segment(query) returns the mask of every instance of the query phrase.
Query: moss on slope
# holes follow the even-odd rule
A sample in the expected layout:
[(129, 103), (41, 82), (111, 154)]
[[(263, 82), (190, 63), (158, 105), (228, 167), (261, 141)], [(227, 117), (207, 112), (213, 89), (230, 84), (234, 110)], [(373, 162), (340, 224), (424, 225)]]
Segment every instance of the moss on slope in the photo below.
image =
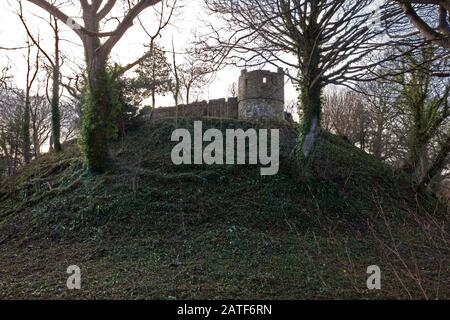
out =
[[(174, 166), (169, 158), (173, 144), (170, 138), (176, 122), (169, 120), (148, 123), (136, 128), (121, 140), (114, 143), (111, 154), (114, 165), (106, 175), (92, 176), (86, 173), (75, 143), (67, 144), (61, 154), (43, 156), (1, 187), (0, 196), (0, 266), (5, 279), (0, 282), (0, 296), (11, 297), (66, 297), (72, 295), (62, 290), (65, 264), (78, 262), (89, 270), (89, 278), (80, 297), (209, 298), (407, 297), (425, 297), (420, 286), (425, 286), (425, 292), (434, 292), (436, 283), (443, 280), (439, 266), (446, 261), (449, 252), (445, 250), (446, 236), (442, 232), (447, 225), (446, 210), (436, 199), (416, 195), (404, 177), (376, 159), (335, 136), (325, 133), (321, 135), (311, 161), (313, 178), (305, 179), (290, 156), (297, 139), (297, 130), (293, 125), (210, 119), (203, 122), (204, 128), (220, 128), (280, 127), (281, 131), (281, 169), (278, 175), (263, 177), (259, 175), (259, 166)], [(390, 277), (383, 292), (369, 293), (365, 288), (365, 268), (371, 264), (382, 264)], [(404, 262), (413, 269), (413, 263), (424, 265), (427, 269), (420, 284), (409, 276)], [(31, 279), (27, 270), (45, 262), (48, 266), (37, 273), (41, 280)], [(193, 130), (192, 120), (182, 120), (177, 126)], [(104, 265), (113, 266), (105, 271)]]

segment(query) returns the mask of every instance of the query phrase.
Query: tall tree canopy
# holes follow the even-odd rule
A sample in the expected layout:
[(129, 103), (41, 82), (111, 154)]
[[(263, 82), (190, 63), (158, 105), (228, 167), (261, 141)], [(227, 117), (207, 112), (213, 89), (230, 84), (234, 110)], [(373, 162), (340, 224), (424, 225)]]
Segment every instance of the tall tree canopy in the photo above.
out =
[[(87, 75), (86, 91), (88, 95), (84, 108), (82, 136), (82, 149), (85, 155), (89, 168), (95, 172), (104, 170), (108, 159), (108, 141), (113, 133), (115, 97), (113, 86), (113, 81), (107, 69), (107, 61), (112, 50), (124, 35), (133, 25), (134, 20), (146, 9), (155, 5), (162, 0), (120, 1), (114, 0), (85, 0), (73, 1), (74, 5), (78, 6), (82, 13), (82, 24), (75, 23), (73, 19), (49, 1), (43, 0), (27, 0), (38, 6), (69, 26), (80, 39), (83, 45), (85, 55)], [(113, 10), (117, 25), (114, 30), (103, 30), (105, 20)], [(122, 15), (116, 14), (122, 9)]]
[(384, 31), (375, 23), (382, 19), (376, 6), (377, 1), (369, 0), (247, 0), (206, 0), (206, 5), (213, 14), (224, 22), (224, 26), (220, 29), (211, 25), (212, 32), (205, 37), (204, 46), (212, 52), (213, 59), (221, 63), (233, 63), (239, 65), (259, 65), (264, 64), (283, 65), (295, 71), (291, 77), (299, 87), (301, 92), (299, 100), (303, 117), (302, 150), (304, 157), (309, 156), (319, 132), (322, 105), (321, 98), (323, 88), (329, 84), (346, 84), (365, 75), (369, 66), (365, 60), (373, 53), (379, 45), (377, 39)]
[[(426, 40), (444, 48), (450, 48), (450, 0), (390, 0), (391, 4), (399, 6), (403, 14), (408, 18), (411, 23)], [(405, 24), (402, 24), (402, 20), (400, 20), (401, 28), (405, 28)]]

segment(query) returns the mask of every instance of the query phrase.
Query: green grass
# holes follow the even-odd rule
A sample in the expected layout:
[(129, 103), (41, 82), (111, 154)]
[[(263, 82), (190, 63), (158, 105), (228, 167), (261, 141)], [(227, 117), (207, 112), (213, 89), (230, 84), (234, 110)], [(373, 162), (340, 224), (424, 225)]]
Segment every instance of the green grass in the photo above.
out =
[[(328, 132), (321, 135), (309, 166), (312, 174), (307, 178), (292, 153), (297, 137), (296, 127), (284, 124), (244, 122), (204, 119), (204, 129), (211, 127), (220, 128), (281, 127), (281, 170), (277, 176), (261, 177), (258, 166), (174, 166), (169, 158), (173, 143), (169, 140), (176, 123), (171, 120), (142, 125), (112, 145), (112, 169), (104, 175), (92, 176), (86, 172), (75, 143), (66, 144), (64, 153), (44, 155), (2, 186), (0, 193), (0, 298), (146, 298), (150, 299), (219, 298), (295, 299), (314, 298), (449, 298), (445, 285), (449, 279), (448, 261), (447, 208), (432, 196), (416, 195), (410, 187), (406, 177)], [(66, 268), (74, 263), (82, 268), (82, 290), (73, 292), (66, 289)], [(382, 291), (366, 290), (366, 268), (374, 264), (382, 268)], [(192, 129), (192, 120), (182, 120), (177, 126)]]

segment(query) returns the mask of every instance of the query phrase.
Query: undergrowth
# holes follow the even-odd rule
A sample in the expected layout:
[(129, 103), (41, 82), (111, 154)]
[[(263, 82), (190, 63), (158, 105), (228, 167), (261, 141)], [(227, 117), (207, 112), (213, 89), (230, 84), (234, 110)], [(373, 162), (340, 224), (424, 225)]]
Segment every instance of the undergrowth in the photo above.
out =
[[(114, 165), (106, 174), (93, 176), (88, 173), (80, 157), (76, 143), (65, 144), (63, 153), (44, 155), (3, 185), (0, 192), (0, 297), (74, 297), (63, 289), (66, 263), (79, 263), (88, 271), (81, 297), (146, 298), (354, 298), (442, 298), (447, 296), (443, 285), (449, 280), (448, 263), (447, 208), (431, 195), (417, 195), (403, 175), (340, 138), (323, 132), (311, 157), (312, 178), (303, 176), (291, 154), (297, 140), (297, 128), (291, 124), (242, 122), (231, 120), (203, 119), (203, 128), (281, 128), (281, 171), (275, 176), (260, 176), (259, 166), (239, 165), (208, 166), (204, 165), (174, 166), (170, 159), (172, 131), (177, 127), (193, 130), (193, 120), (162, 120), (140, 126), (112, 145), (111, 155)], [(383, 269), (383, 290), (371, 293), (365, 288), (366, 267), (375, 264)]]

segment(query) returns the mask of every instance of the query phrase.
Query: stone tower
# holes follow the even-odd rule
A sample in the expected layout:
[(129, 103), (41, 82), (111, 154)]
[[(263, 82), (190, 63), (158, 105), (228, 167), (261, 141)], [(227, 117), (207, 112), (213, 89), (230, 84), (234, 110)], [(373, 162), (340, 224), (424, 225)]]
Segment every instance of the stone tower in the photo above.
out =
[(284, 118), (284, 71), (280, 67), (277, 72), (273, 72), (265, 70), (246, 71), (246, 69), (242, 70), (239, 80), (238, 99), (238, 111), (240, 119), (251, 118), (273, 118), (283, 120)]

